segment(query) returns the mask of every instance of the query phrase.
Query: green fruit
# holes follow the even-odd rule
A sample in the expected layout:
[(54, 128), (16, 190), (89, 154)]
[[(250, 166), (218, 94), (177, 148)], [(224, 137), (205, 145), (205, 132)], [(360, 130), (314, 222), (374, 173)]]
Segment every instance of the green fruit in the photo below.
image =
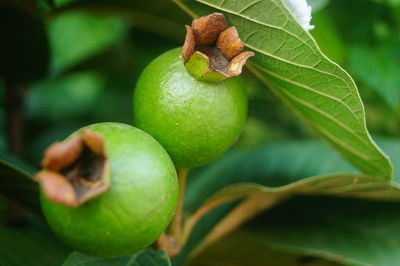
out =
[(109, 180), (110, 186), (107, 191), (75, 208), (61, 205), (49, 200), (42, 191), (41, 196), (41, 201), (43, 212), (52, 230), (66, 243), (77, 250), (92, 255), (106, 257), (112, 257), (121, 256), (136, 252), (147, 247), (155, 241), (168, 225), (173, 215), (177, 204), (178, 192), (176, 173), (174, 166), (169, 156), (159, 143), (146, 133), (133, 127), (118, 123), (99, 123), (84, 128), (74, 134), (80, 134), (85, 129), (98, 133), (103, 137), (106, 153), (109, 160)]
[(202, 82), (197, 80), (188, 73), (180, 56), (181, 48), (176, 48), (161, 55), (148, 65), (139, 78), (135, 89), (133, 107), (135, 123), (137, 127), (142, 129), (150, 134), (161, 143), (168, 152), (178, 168), (186, 168), (202, 166), (219, 157), (231, 146), (238, 137), (242, 129), (247, 114), (247, 99), (242, 79), (238, 77), (231, 78), (220, 82)]

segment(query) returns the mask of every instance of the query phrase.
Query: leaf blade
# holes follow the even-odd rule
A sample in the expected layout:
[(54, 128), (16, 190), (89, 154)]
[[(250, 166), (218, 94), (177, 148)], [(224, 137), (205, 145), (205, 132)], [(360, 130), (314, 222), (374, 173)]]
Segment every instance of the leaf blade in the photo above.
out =
[[(201, 226), (195, 227), (187, 245), (181, 255), (173, 260), (179, 264), (188, 254), (192, 252), (201, 241), (208, 241), (201, 245), (206, 247), (214, 241), (219, 239), (264, 210), (272, 208), (283, 200), (296, 195), (317, 195), (359, 198), (384, 201), (399, 200), (399, 185), (400, 172), (396, 172), (396, 182), (390, 183), (382, 181), (363, 175), (337, 154), (319, 141), (311, 140), (298, 142), (294, 141), (272, 143), (250, 150), (242, 150), (238, 149), (229, 153), (215, 163), (204, 169), (193, 171), (187, 187), (190, 193), (186, 193), (185, 208), (188, 213), (197, 213), (197, 209), (210, 211), (203, 218), (197, 221)], [(247, 212), (245, 216), (240, 217), (239, 223), (233, 224), (228, 217), (243, 210), (253, 210), (253, 208), (240, 205), (254, 199), (252, 192), (265, 201), (265, 208), (258, 209), (253, 213)], [(396, 169), (400, 169), (399, 140), (379, 139), (379, 143), (394, 160)], [(206, 236), (216, 226), (223, 230), (203, 240)], [(231, 185), (241, 181), (240, 185)], [(200, 246), (197, 252), (202, 251)], [(265, 193), (265, 199), (261, 198)], [(222, 218), (227, 216), (227, 220)], [(262, 206), (261, 202), (258, 206)]]
[(350, 76), (339, 66), (327, 58), (320, 50), (311, 35), (302, 29), (280, 0), (234, 1), (212, 0), (182, 0), (181, 3), (187, 4), (197, 14), (204, 15), (211, 10), (225, 13), (231, 22), (237, 29), (246, 47), (254, 51), (257, 55), (251, 60), (252, 64), (251, 70), (321, 137), (354, 165), (366, 173), (377, 177), (383, 180), (390, 180), (392, 176), (392, 167), (389, 158), (382, 152), (369, 135), (366, 125), (364, 107), (354, 82)]
[(389, 201), (400, 200), (400, 187), (396, 184), (391, 184), (386, 182), (378, 181), (375, 178), (364, 175), (356, 174), (331, 174), (306, 178), (282, 187), (272, 188), (256, 184), (240, 183), (229, 186), (217, 192), (206, 201), (203, 206), (209, 205), (215, 202), (222, 203), (228, 202), (234, 200), (242, 200), (239, 204), (234, 207), (227, 215), (220, 220), (201, 242), (194, 252), (196, 254), (200, 252), (211, 244), (237, 229), (252, 218), (290, 197), (297, 195), (318, 195), (342, 197)]
[(351, 199), (343, 199), (323, 197), (300, 197), (289, 201), (264, 214), (246, 226), (253, 234), (258, 236), (258, 240), (277, 248), (298, 253), (317, 256), (357, 265), (390, 265), (400, 260), (399, 251), (399, 226), (396, 222), (399, 211), (398, 203), (390, 202), (374, 202)]
[(39, 194), (38, 185), (32, 180), (32, 176), (34, 169), (24, 163), (11, 155), (1, 151), (0, 156), (0, 193), (3, 194), (9, 198), (15, 200), (24, 206), (29, 208), (34, 211), (39, 213), (40, 211)]

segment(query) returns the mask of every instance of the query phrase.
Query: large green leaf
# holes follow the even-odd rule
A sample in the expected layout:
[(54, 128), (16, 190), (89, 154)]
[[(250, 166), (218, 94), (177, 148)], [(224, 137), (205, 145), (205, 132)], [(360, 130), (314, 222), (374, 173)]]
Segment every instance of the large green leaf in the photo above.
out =
[(314, 129), (317, 134), (325, 140), (353, 164), (366, 173), (388, 181), (392, 175), (392, 169), (390, 161), (371, 139), (366, 127), (364, 108), (355, 84), (351, 78), (343, 69), (323, 55), (310, 34), (302, 29), (289, 12), (281, 0), (264, 0), (256, 1), (252, 0), (236, 1), (212, 0), (174, 0), (182, 7), (189, 12), (198, 15), (204, 15), (215, 11), (225, 13), (232, 25), (236, 27), (246, 47), (256, 53), (251, 62), (251, 70), (258, 77), (286, 103), (308, 124)]
[[(237, 205), (218, 222), (202, 241), (196, 250), (201, 250), (217, 240), (232, 232), (253, 217), (270, 208), (291, 196), (304, 194), (317, 195), (328, 195), (344, 197), (357, 197), (366, 199), (383, 200), (400, 200), (400, 187), (396, 185), (381, 181), (376, 181), (376, 179), (363, 175), (349, 174), (337, 174), (314, 177), (310, 177), (283, 187), (275, 188), (270, 188), (254, 184), (245, 183), (232, 185), (225, 188), (214, 195), (204, 203), (201, 209), (209, 209), (218, 205), (236, 200), (242, 201)], [(190, 217), (188, 221), (192, 221)]]
[(38, 193), (38, 186), (32, 179), (32, 175), (35, 170), (30, 166), (19, 160), (6, 152), (2, 151), (0, 154), (0, 194), (4, 194), (9, 198), (15, 200), (21, 204), (37, 212), (40, 210), (39, 204)]
[[(400, 207), (398, 202), (376, 202), (353, 199), (346, 199), (323, 197), (302, 197), (293, 198), (275, 207), (246, 225), (240, 231), (245, 234), (247, 238), (251, 238), (251, 242), (236, 242), (237, 245), (244, 246), (254, 244), (251, 248), (259, 253), (263, 253), (265, 249), (272, 248), (297, 254), (321, 257), (349, 265), (363, 265), (386, 266), (397, 265), (400, 260), (400, 226), (397, 222), (399, 218)], [(211, 229), (218, 218), (224, 215), (225, 211), (220, 208), (206, 216), (195, 230), (194, 237), (199, 239)], [(175, 265), (180, 265), (182, 257), (175, 260)], [(185, 250), (183, 256), (187, 259), (187, 255)], [(271, 261), (263, 261), (268, 265)], [(197, 256), (203, 256), (201, 251)], [(191, 242), (191, 249), (195, 246)], [(214, 247), (214, 244), (207, 249)]]
[[(307, 141), (295, 141), (272, 143), (268, 143), (253, 149), (232, 151), (213, 164), (206, 168), (197, 170), (192, 173), (194, 177), (189, 179), (188, 188), (189, 193), (186, 196), (186, 202), (188, 210), (192, 212), (196, 209), (208, 198), (216, 192), (232, 184), (242, 182), (254, 182), (272, 188), (276, 188), (289, 185), (295, 182), (299, 182), (310, 176), (318, 176), (335, 173), (358, 173), (358, 171), (334, 152), (319, 141), (313, 140)], [(394, 140), (380, 140), (379, 143), (388, 154), (392, 157), (395, 164), (395, 182), (400, 183), (400, 173), (398, 172), (400, 168), (400, 141)]]
[[(397, 221), (399, 220), (400, 207), (398, 202), (375, 202), (352, 199), (344, 199), (325, 197), (302, 197), (293, 198), (277, 206), (244, 226), (239, 232), (233, 233), (233, 239), (229, 236), (227, 241), (237, 245), (247, 251), (247, 255), (251, 255), (250, 251), (255, 249), (259, 253), (269, 253), (272, 248), (282, 251), (311, 256), (316, 256), (332, 260), (347, 265), (363, 265), (386, 266), (397, 265), (400, 261), (400, 225)], [(222, 215), (222, 213), (214, 212), (202, 221), (196, 233), (206, 232), (212, 224), (216, 216)], [(201, 253), (196, 255), (203, 258), (213, 248), (221, 242), (217, 242), (208, 248), (205, 254)], [(240, 252), (229, 254), (225, 254), (225, 258), (234, 258), (239, 256)], [(272, 263), (272, 260), (263, 260), (264, 264)], [(236, 240), (243, 242), (232, 242)]]
[[(347, 196), (383, 200), (398, 200), (400, 195), (398, 185), (376, 180), (364, 175), (357, 174), (357, 170), (350, 165), (334, 152), (320, 142), (316, 141), (295, 142), (269, 144), (251, 150), (243, 151), (238, 150), (225, 156), (214, 164), (204, 169), (194, 171), (189, 181), (186, 197), (186, 210), (190, 213), (195, 212), (199, 207), (204, 210), (211, 206), (216, 206), (233, 201), (233, 203), (220, 206), (213, 210), (203, 218), (195, 228), (188, 244), (182, 254), (175, 259), (175, 263), (179, 264), (185, 257), (197, 247), (197, 252), (211, 244), (266, 209), (270, 208), (288, 197), (299, 194)], [(379, 141), (385, 151), (390, 154), (400, 168), (400, 141)], [(241, 184), (231, 185), (232, 183), (252, 181), (260, 184)], [(348, 173), (346, 174), (328, 174), (329, 173)], [(314, 175), (321, 175), (317, 177), (308, 177)]]
[(63, 264), (63, 266), (73, 266), (77, 265), (84, 266), (104, 266), (108, 265), (121, 266), (167, 266), (171, 265), (170, 261), (168, 257), (165, 252), (161, 251), (156, 251), (152, 249), (147, 249), (132, 255), (118, 258), (114, 258), (110, 259), (94, 257), (77, 252), (74, 252), (70, 254)]
[(357, 200), (314, 197), (298, 197), (281, 205), (260, 217), (246, 226), (246, 230), (260, 241), (288, 251), (323, 257), (343, 262), (360, 265), (388, 266), (400, 264), (400, 224), (398, 223), (400, 211), (400, 203), (381, 203)]

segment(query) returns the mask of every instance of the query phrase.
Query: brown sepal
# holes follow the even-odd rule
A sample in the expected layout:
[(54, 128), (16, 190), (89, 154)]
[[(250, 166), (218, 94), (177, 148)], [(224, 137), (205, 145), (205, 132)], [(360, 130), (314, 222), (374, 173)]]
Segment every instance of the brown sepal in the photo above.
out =
[(49, 147), (45, 151), (44, 157), (42, 161), (42, 166), (45, 168), (57, 171), (66, 166), (70, 164), (77, 159), (83, 148), (83, 143), (80, 137), (74, 134), (71, 139), (65, 142), (58, 142), (54, 143)]
[(229, 60), (230, 60), (236, 56), (243, 50), (244, 46), (243, 42), (241, 40), (235, 27), (230, 27), (222, 32), (219, 36), (217, 42), (217, 46), (218, 48), (225, 57)]
[(105, 152), (103, 142), (103, 137), (98, 133), (93, 132), (86, 129), (84, 131), (83, 129), (83, 134), (82, 138), (86, 145), (95, 153), (100, 156), (104, 156), (105, 158)]
[(196, 46), (205, 46), (214, 44), (220, 34), (227, 26), (227, 22), (224, 15), (220, 13), (214, 13), (207, 16), (201, 17), (193, 20), (192, 24), (192, 28), (194, 33), (195, 38)]
[(250, 51), (245, 51), (247, 52), (243, 52), (233, 58), (228, 66), (227, 71), (228, 76), (236, 76), (241, 74), (242, 70), (242, 69), (248, 58), (254, 56), (254, 53)]
[(51, 145), (45, 152), (45, 156), (43, 160), (43, 165), (45, 169), (36, 174), (35, 178), (40, 184), (43, 191), (47, 198), (56, 203), (72, 207), (77, 207), (89, 200), (105, 192), (110, 186), (108, 181), (109, 167), (108, 159), (105, 150), (103, 137), (99, 134), (88, 130), (84, 130), (81, 136), (76, 134), (64, 142), (57, 142)]
[[(242, 52), (244, 46), (235, 27), (230, 27), (226, 30), (227, 22), (223, 14), (219, 13), (214, 13), (209, 15), (193, 20), (192, 27), (185, 26), (187, 31), (185, 41), (181, 54), (188, 71), (197, 79), (201, 80), (205, 77), (211, 77), (206, 75), (213, 72), (217, 72), (221, 74), (220, 76), (212, 76), (216, 79), (213, 81), (218, 81), (235, 76), (240, 75), (243, 67), (249, 57), (253, 56), (254, 52)], [(195, 53), (203, 55), (208, 63), (208, 69), (197, 68), (192, 64), (186, 64)]]
[(64, 176), (56, 172), (48, 170), (43, 170), (36, 174), (35, 178), (41, 185), (42, 190), (45, 192), (46, 196), (54, 202), (57, 203), (68, 206), (72, 206), (74, 207), (78, 205), (78, 201), (73, 187)]
[(187, 25), (185, 25), (187, 33), (186, 34), (185, 41), (182, 50), (182, 56), (185, 62), (188, 60), (193, 53), (195, 48), (195, 39), (193, 31), (191, 27)]

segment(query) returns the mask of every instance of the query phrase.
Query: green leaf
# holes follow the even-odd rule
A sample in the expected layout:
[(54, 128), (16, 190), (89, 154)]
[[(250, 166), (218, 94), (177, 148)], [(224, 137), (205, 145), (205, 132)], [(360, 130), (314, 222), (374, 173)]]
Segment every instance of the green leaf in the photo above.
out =
[[(235, 244), (245, 247), (254, 242), (253, 249), (261, 253), (266, 249), (271, 248), (295, 254), (320, 257), (348, 265), (371, 265), (378, 266), (395, 265), (400, 259), (400, 225), (396, 222), (399, 218), (400, 208), (398, 202), (376, 202), (353, 199), (345, 199), (326, 197), (311, 197), (297, 196), (275, 207), (247, 224), (239, 232), (245, 234), (247, 239), (251, 239), (250, 244), (243, 241)], [(215, 219), (222, 216), (222, 212), (214, 212), (201, 221), (196, 233), (207, 232)], [(203, 256), (201, 252), (196, 255)]]
[(327, 261), (317, 257), (292, 253), (279, 250), (280, 249), (274, 249), (263, 239), (252, 231), (244, 229), (241, 229), (220, 240), (193, 258), (190, 258), (188, 263), (185, 265), (216, 265), (221, 266), (244, 265), (262, 265), (285, 266), (336, 266), (343, 265), (336, 262)]
[[(276, 143), (269, 143), (253, 149), (245, 150), (238, 149), (230, 152), (214, 163), (207, 167), (193, 171), (188, 181), (187, 189), (189, 192), (185, 197), (186, 209), (190, 212), (194, 211), (209, 198), (215, 193), (230, 185), (241, 182), (250, 182), (276, 189), (287, 186), (291, 186), (291, 184), (305, 182), (308, 177), (338, 174), (358, 174), (357, 170), (321, 142), (314, 140), (307, 141), (292, 141)], [(400, 184), (400, 140), (383, 139), (378, 142), (383, 148), (393, 159), (395, 163), (395, 179), (392, 184)]]
[(104, 266), (108, 265), (121, 266), (167, 266), (171, 265), (170, 261), (168, 257), (164, 251), (156, 251), (152, 249), (147, 249), (132, 255), (118, 258), (114, 258), (110, 259), (94, 257), (77, 252), (74, 252), (70, 254), (63, 264), (63, 266), (73, 266), (77, 265), (86, 266)]
[(77, 12), (68, 12), (59, 15), (52, 20), (48, 27), (51, 49), (53, 57), (52, 67), (55, 72), (64, 70), (71, 67), (80, 62), (103, 51), (117, 41), (121, 39), (126, 31), (126, 25), (118, 18), (111, 16), (102, 16), (98, 14), (82, 11)]
[[(36, 217), (29, 216), (19, 221), (19, 224), (14, 227), (7, 227), (0, 222), (0, 265), (14, 266), (29, 265), (60, 265), (71, 251), (71, 250), (60, 242), (50, 231), (44, 222)], [(4, 210), (0, 209), (0, 221), (2, 221), (2, 214)]]
[(355, 197), (367, 199), (382, 200), (400, 200), (400, 187), (394, 184), (389, 184), (364, 175), (346, 174), (338, 174), (334, 175), (327, 175), (307, 178), (289, 185), (277, 188), (270, 188), (254, 184), (237, 184), (229, 186), (218, 192), (205, 202), (202, 208), (207, 208), (210, 206), (215, 206), (235, 200), (243, 200), (218, 222), (202, 241), (196, 249), (201, 250), (213, 243), (217, 240), (234, 231), (240, 226), (252, 218), (291, 196), (296, 195), (327, 195), (345, 197)]
[(385, 203), (346, 199), (338, 199), (318, 197), (297, 197), (273, 209), (246, 226), (246, 230), (260, 241), (283, 250), (304, 254), (322, 257), (345, 263), (360, 265), (371, 265), (378, 266), (397, 265), (400, 260), (400, 224), (396, 221), (400, 220), (400, 210), (398, 202), (394, 203)]
[[(210, 166), (193, 172), (188, 184), (185, 202), (185, 210), (189, 213), (195, 213), (198, 208), (206, 209), (212, 205), (211, 211), (199, 223), (195, 228), (188, 244), (181, 255), (174, 259), (178, 265), (199, 243), (203, 238), (203, 244), (197, 248), (198, 251), (208, 246), (261, 212), (294, 195), (299, 194), (329, 195), (366, 198), (378, 200), (399, 200), (400, 192), (397, 183), (389, 183), (380, 181), (365, 175), (357, 174), (357, 170), (319, 141), (309, 141), (297, 142), (293, 142), (270, 144), (254, 149), (245, 151), (237, 150), (228, 154)], [(400, 141), (382, 140), (378, 143), (390, 154), (396, 163), (396, 169), (400, 169)], [(256, 182), (260, 184), (241, 184), (231, 185), (240, 182)], [(400, 180), (399, 172), (396, 179)], [(234, 203), (222, 205), (230, 202)]]
[(252, 0), (238, 1), (210, 0), (180, 0), (178, 4), (198, 15), (204, 15), (213, 12), (223, 12), (237, 29), (246, 47), (257, 54), (251, 60), (250, 70), (275, 93), (319, 135), (354, 165), (366, 173), (388, 181), (392, 176), (392, 168), (389, 159), (376, 145), (371, 138), (366, 127), (364, 108), (355, 84), (351, 78), (343, 69), (323, 55), (310, 34), (302, 29), (280, 0), (264, 0), (256, 1)]
[[(188, 210), (193, 211), (199, 207), (202, 203), (214, 193), (230, 185), (240, 182), (254, 182), (272, 188), (287, 186), (311, 176), (318, 176), (336, 173), (349, 173), (356, 174), (358, 171), (333, 151), (327, 147), (322, 142), (315, 140), (309, 140), (307, 141), (293, 141), (273, 143), (269, 143), (250, 150), (236, 150), (229, 153), (210, 166), (203, 169), (195, 170), (192, 174), (193, 178), (189, 178), (188, 192), (185, 199)], [(379, 142), (382, 147), (394, 159), (396, 171), (400, 168), (400, 141), (394, 140), (380, 140)], [(400, 172), (396, 172), (395, 176), (395, 181), (400, 182)]]
[(400, 105), (400, 92), (399, 88), (400, 80), (398, 73), (400, 66), (400, 55), (398, 52), (398, 48), (400, 44), (400, 40), (391, 40), (375, 47), (369, 47), (365, 45), (355, 45), (351, 47), (349, 54), (350, 67), (357, 78), (376, 91), (380, 95), (381, 95), (386, 102), (391, 108), (396, 109), (396, 107)]
[(34, 173), (34, 169), (6, 152), (2, 151), (0, 154), (0, 193), (3, 194), (9, 198), (17, 201), (23, 206), (27, 207), (36, 212), (40, 212), (39, 196), (38, 185), (32, 179), (32, 174)]

